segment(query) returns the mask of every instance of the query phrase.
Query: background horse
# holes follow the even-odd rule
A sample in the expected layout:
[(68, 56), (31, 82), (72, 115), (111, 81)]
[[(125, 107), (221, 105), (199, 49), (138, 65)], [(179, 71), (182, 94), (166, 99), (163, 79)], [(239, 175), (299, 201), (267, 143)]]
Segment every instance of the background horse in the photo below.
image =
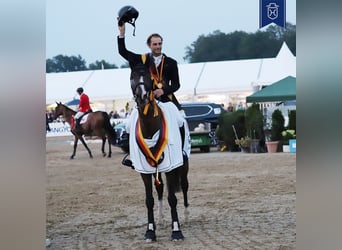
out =
[[(138, 116), (136, 125), (139, 123), (139, 131), (141, 131), (143, 140), (150, 139), (159, 131), (159, 135), (162, 134), (163, 112), (156, 102), (152, 90), (153, 82), (151, 81), (151, 77), (144, 65), (140, 65), (131, 71), (131, 87), (137, 107)], [(165, 173), (168, 192), (168, 202), (171, 208), (172, 228), (171, 240), (183, 240), (184, 238), (180, 226), (177, 211), (177, 198), (175, 193), (180, 191), (182, 187), (185, 210), (187, 215), (188, 199), (187, 200), (188, 184), (187, 176), (189, 167), (188, 162), (188, 158), (183, 154), (183, 165)], [(144, 236), (146, 242), (156, 241), (156, 229), (153, 210), (154, 204), (152, 175), (155, 177), (155, 186), (158, 194), (159, 216), (159, 220), (162, 216), (162, 208), (163, 188), (164, 186), (160, 170), (158, 173), (158, 166), (162, 157), (158, 159), (154, 157), (147, 157), (146, 159), (150, 164), (152, 166), (156, 167), (156, 172), (152, 174), (150, 173), (144, 173), (140, 172), (145, 188), (146, 200), (145, 199), (148, 215), (148, 224), (146, 232)], [(158, 147), (159, 139), (155, 146), (149, 148), (150, 152), (155, 153), (158, 151)], [(133, 146), (130, 140), (130, 146), (131, 158), (134, 145)], [(134, 168), (139, 172), (136, 165)], [(179, 112), (176, 107), (176, 112)], [(179, 128), (177, 123), (177, 129)], [(135, 132), (137, 129), (135, 126)], [(138, 137), (136, 132), (136, 138)], [(132, 133), (130, 136), (134, 136)]]
[(76, 131), (73, 127), (74, 122), (73, 118), (76, 112), (60, 102), (58, 104), (56, 101), (57, 105), (55, 109), (55, 118), (62, 115), (64, 119), (71, 127), (71, 131), (74, 136), (74, 143), (73, 152), (69, 159), (73, 159), (76, 153), (77, 145), (79, 139), (88, 151), (90, 157), (93, 158), (91, 151), (88, 147), (82, 135), (95, 135), (101, 137), (102, 141), (102, 145), (101, 150), (103, 156), (106, 156), (104, 149), (107, 137), (108, 137), (108, 141), (109, 149), (108, 157), (111, 157), (111, 144), (115, 144), (115, 132), (112, 126), (111, 126), (109, 117), (107, 113), (102, 111), (98, 111), (89, 113), (87, 119), (84, 123), (80, 124), (80, 129)]

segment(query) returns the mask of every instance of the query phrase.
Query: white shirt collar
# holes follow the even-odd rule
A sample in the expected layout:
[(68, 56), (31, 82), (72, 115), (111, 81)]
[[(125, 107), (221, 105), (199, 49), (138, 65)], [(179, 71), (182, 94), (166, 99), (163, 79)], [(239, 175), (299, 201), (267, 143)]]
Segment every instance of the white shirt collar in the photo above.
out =
[(157, 57), (153, 56), (155, 65), (158, 67), (160, 65), (161, 61), (163, 55), (162, 54), (158, 56)]

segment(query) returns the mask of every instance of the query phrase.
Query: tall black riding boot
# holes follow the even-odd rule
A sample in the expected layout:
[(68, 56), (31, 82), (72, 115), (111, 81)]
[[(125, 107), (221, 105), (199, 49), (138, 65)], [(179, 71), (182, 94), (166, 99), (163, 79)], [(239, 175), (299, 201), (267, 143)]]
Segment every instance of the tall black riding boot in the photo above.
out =
[(75, 119), (75, 131), (78, 132), (79, 132), (81, 128), (80, 127), (80, 119)]

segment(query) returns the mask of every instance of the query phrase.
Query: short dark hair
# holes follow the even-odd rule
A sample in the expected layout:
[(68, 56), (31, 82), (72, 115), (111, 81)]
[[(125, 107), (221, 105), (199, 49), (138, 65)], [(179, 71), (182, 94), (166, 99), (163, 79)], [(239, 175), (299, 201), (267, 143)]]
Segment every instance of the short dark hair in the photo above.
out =
[(154, 33), (152, 34), (148, 37), (146, 42), (148, 46), (149, 44), (150, 46), (151, 40), (151, 38), (154, 37), (158, 37), (162, 40), (160, 41), (163, 41), (163, 39), (161, 35), (157, 33)]
[(77, 88), (76, 92), (77, 90), (77, 93), (82, 94), (84, 91), (82, 87), (78, 87), (80, 88)]

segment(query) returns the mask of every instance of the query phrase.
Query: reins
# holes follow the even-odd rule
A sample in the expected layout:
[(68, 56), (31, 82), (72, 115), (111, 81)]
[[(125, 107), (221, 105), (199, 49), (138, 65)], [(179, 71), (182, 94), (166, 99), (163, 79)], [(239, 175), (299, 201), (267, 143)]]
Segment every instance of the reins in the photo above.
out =
[(143, 114), (146, 116), (151, 105), (153, 106), (153, 117), (157, 117), (159, 113), (158, 114), (158, 109), (157, 105), (156, 100), (153, 95), (153, 93), (151, 90), (149, 96), (149, 101), (144, 107)]

